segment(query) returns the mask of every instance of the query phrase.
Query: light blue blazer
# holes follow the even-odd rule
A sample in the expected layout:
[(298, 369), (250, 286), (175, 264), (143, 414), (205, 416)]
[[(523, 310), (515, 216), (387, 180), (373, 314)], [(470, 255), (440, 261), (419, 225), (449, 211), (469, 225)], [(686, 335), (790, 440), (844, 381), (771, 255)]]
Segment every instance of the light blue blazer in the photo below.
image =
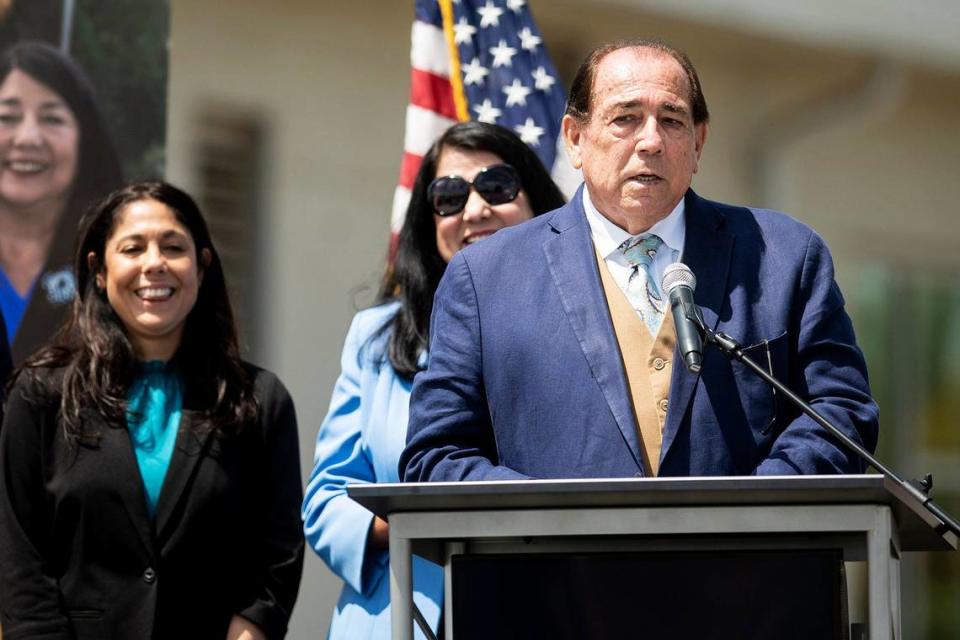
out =
[[(390, 635), (388, 556), (386, 552), (366, 552), (366, 541), (373, 514), (348, 497), (344, 489), (348, 483), (398, 482), (398, 460), (405, 443), (411, 382), (398, 377), (385, 355), (389, 331), (376, 335), (396, 314), (400, 304), (391, 303), (362, 311), (355, 316), (346, 339), (341, 360), (342, 371), (335, 385), (328, 413), (319, 430), (312, 472), (306, 489), (302, 515), (307, 543), (345, 583), (333, 615), (328, 637), (335, 640), (388, 639)], [(439, 623), (443, 593), (442, 568), (425, 560), (414, 557), (414, 602), (436, 631)]]

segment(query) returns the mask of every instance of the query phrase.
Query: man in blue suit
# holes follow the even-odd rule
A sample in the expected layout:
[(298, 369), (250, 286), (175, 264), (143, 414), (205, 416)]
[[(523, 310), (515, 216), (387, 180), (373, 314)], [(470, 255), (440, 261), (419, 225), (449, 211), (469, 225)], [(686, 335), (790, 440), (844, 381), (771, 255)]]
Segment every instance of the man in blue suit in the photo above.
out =
[(676, 357), (676, 331), (659, 283), (665, 266), (681, 259), (697, 277), (696, 300), (708, 325), (737, 339), (748, 352), (852, 438), (871, 450), (877, 445), (878, 410), (869, 392), (865, 364), (835, 280), (830, 253), (821, 238), (807, 226), (780, 213), (717, 203), (699, 197), (689, 188), (707, 136), (708, 112), (696, 72), (685, 54), (655, 40), (601, 46), (583, 63), (572, 85), (562, 131), (571, 160), (583, 173), (585, 183), (568, 205), (462, 250), (449, 264), (434, 300), (428, 368), (416, 377), (411, 400), (408, 443), (399, 464), (406, 481), (434, 481), (596, 477), (854, 473), (864, 470), (860, 461), (817, 424), (794, 409), (751, 372), (712, 349), (705, 351), (701, 373), (690, 373)]

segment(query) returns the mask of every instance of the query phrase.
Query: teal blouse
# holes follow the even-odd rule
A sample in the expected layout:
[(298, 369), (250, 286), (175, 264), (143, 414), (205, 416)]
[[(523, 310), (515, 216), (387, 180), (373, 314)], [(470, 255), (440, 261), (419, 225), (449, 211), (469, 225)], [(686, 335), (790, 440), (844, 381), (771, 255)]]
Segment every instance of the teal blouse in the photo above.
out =
[(156, 506), (173, 451), (182, 414), (182, 380), (175, 367), (161, 361), (149, 361), (140, 365), (136, 376), (128, 390), (127, 423), (145, 491), (148, 512), (152, 520), (155, 516)]

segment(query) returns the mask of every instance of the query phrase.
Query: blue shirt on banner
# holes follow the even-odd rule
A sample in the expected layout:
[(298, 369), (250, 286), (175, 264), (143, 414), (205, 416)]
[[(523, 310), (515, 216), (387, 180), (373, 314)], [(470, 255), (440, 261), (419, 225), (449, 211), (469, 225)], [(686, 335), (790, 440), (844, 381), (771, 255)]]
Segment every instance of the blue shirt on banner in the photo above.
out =
[(8, 344), (12, 344), (30, 299), (34, 286), (32, 285), (25, 296), (20, 295), (9, 280), (4, 271), (0, 268), (0, 313), (2, 313), (7, 334)]

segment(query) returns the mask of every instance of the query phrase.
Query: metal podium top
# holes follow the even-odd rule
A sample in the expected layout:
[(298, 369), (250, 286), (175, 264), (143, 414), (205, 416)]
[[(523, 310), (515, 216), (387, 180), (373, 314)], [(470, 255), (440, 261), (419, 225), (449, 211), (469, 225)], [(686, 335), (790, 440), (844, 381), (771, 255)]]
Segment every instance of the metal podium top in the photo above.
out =
[(882, 504), (891, 506), (898, 527), (902, 549), (909, 551), (957, 549), (957, 537), (949, 532), (942, 536), (935, 530), (939, 522), (900, 487), (879, 475), (784, 476), (581, 479), (508, 481), (365, 484), (348, 484), (347, 493), (355, 500), (381, 517), (397, 512), (580, 508), (619, 507), (666, 507), (772, 505)]

